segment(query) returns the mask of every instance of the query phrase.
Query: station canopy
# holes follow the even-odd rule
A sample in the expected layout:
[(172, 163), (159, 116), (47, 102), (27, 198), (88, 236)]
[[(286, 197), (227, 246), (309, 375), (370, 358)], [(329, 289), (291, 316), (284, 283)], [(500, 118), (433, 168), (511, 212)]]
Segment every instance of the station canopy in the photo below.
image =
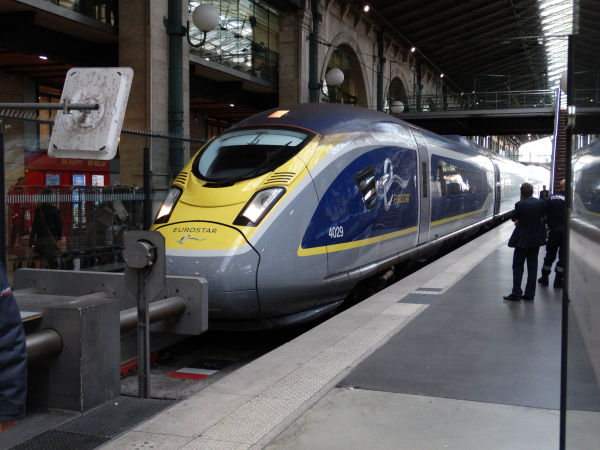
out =
[(383, 24), (387, 32), (394, 33), (409, 47), (415, 46), (415, 58), (420, 58), (436, 72), (443, 73), (446, 82), (457, 92), (529, 91), (557, 88), (561, 76), (567, 66), (568, 36), (573, 30), (573, 0), (473, 0), (469, 1), (441, 0), (424, 1), (420, 0), (372, 0), (373, 21)]

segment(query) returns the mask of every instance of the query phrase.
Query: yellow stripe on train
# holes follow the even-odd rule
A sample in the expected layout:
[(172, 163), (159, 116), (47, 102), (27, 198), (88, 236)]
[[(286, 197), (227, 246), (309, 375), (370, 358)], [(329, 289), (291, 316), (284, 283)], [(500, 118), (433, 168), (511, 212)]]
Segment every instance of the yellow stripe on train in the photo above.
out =
[(304, 249), (300, 243), (297, 253), (299, 257), (323, 254), (328, 252), (330, 253), (362, 247), (397, 237), (406, 235), (417, 231), (417, 227), (411, 227), (406, 229), (401, 230), (375, 237), (350, 242)]
[(454, 221), (482, 212), (486, 206), (488, 199), (493, 195), (489, 193), (485, 200), (482, 207), (478, 210), (473, 211), (442, 219), (433, 222), (432, 221), (430, 226), (433, 227)]

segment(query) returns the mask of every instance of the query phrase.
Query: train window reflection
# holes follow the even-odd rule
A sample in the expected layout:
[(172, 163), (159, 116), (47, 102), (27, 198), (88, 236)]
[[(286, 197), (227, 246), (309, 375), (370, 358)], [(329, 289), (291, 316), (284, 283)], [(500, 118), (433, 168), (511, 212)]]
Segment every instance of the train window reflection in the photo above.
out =
[(453, 164), (448, 160), (439, 160), (437, 168), (437, 181), (439, 181), (439, 192), (442, 196), (446, 196), (463, 194), (488, 193), (490, 190), (485, 171), (473, 166), (468, 167), (463, 165)]
[(237, 130), (226, 133), (213, 141), (200, 153), (194, 164), (194, 173), (201, 178), (215, 182), (234, 182), (257, 177), (273, 170), (289, 160), (302, 148), (309, 138), (309, 134), (285, 129), (262, 129)]

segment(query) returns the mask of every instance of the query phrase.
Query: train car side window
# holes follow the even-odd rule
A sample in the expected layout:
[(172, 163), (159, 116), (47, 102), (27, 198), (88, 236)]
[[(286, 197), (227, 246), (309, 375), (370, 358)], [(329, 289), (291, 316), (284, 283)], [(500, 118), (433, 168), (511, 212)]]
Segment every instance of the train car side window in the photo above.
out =
[(440, 186), (440, 193), (443, 197), (447, 195), (447, 188), (446, 181), (444, 177), (444, 169), (441, 161), (438, 166), (438, 179)]
[(486, 172), (473, 166), (469, 167), (465, 165), (456, 165), (452, 164), (447, 161), (440, 161), (438, 164), (438, 178), (440, 182), (440, 194), (444, 196), (480, 194), (487, 194), (490, 190), (487, 179)]
[(359, 191), (363, 198), (367, 211), (375, 207), (378, 201), (374, 166), (369, 166), (355, 175), (355, 181)]

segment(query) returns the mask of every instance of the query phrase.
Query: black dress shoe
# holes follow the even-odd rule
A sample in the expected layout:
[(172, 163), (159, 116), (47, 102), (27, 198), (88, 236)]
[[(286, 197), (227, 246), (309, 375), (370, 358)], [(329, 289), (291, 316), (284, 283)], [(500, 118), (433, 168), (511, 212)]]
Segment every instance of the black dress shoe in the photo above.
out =
[(526, 294), (521, 296), (521, 299), (527, 301), (533, 301), (534, 299)]
[(520, 301), (520, 297), (516, 295), (511, 293), (512, 294), (503, 297), (504, 300), (511, 301)]

